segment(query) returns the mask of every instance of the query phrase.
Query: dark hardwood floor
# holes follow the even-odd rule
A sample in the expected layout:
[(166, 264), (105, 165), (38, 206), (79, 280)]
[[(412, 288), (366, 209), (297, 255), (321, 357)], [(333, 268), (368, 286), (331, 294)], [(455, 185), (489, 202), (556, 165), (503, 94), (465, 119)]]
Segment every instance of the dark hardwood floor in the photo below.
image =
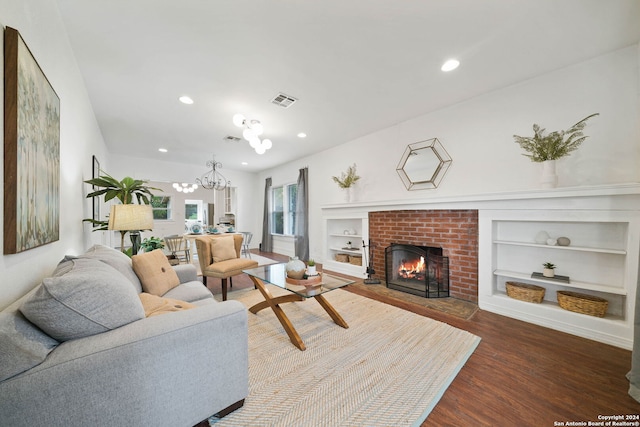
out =
[[(414, 304), (388, 300), (373, 293), (351, 287), (350, 291), (379, 300), (473, 333), (483, 340), (447, 390), (422, 426), (547, 426), (568, 425), (567, 422), (599, 422), (599, 415), (623, 415), (640, 414), (640, 404), (627, 394), (629, 384), (625, 376), (631, 365), (631, 352), (618, 348), (480, 310), (471, 319), (466, 320)], [(234, 279), (234, 289), (253, 286), (247, 277), (239, 276)], [(288, 257), (272, 253), (256, 252), (262, 256), (286, 262)], [(216, 294), (220, 294), (219, 283), (208, 286)]]

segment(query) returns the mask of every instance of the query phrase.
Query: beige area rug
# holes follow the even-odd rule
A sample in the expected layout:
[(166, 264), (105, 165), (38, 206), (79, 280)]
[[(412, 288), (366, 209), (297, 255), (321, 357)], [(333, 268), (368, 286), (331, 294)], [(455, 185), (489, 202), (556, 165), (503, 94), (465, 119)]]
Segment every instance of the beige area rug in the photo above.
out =
[[(480, 338), (458, 328), (343, 290), (337, 290), (324, 295), (350, 326), (347, 330), (335, 324), (315, 300), (281, 305), (306, 344), (306, 352), (294, 347), (272, 311), (268, 308), (255, 315), (249, 312), (249, 367), (250, 389), (244, 407), (219, 420), (214, 418), (209, 421), (217, 427), (233, 426), (420, 426), (477, 346)], [(249, 289), (229, 293), (229, 298), (241, 301), (248, 307), (263, 300), (258, 290)], [(271, 293), (278, 295), (287, 292), (270, 285)]]

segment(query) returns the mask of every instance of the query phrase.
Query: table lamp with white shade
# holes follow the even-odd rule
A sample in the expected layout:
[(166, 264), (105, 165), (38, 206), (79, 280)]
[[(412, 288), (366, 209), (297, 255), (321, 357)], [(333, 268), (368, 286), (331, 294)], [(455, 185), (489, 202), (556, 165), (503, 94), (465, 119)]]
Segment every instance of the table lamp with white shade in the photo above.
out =
[(108, 227), (109, 230), (117, 230), (121, 232), (121, 251), (124, 252), (124, 237), (127, 231), (129, 231), (132, 244), (132, 255), (137, 254), (141, 242), (140, 233), (141, 230), (151, 230), (153, 227), (153, 213), (150, 205), (130, 204), (111, 205)]

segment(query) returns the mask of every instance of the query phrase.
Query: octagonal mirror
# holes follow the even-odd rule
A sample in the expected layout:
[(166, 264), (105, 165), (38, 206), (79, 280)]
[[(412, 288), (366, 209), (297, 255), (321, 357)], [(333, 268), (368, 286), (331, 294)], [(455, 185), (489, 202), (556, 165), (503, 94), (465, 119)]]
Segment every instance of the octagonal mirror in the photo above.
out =
[(408, 145), (396, 169), (407, 190), (416, 190), (437, 188), (453, 160), (451, 158), (437, 138), (426, 140)]

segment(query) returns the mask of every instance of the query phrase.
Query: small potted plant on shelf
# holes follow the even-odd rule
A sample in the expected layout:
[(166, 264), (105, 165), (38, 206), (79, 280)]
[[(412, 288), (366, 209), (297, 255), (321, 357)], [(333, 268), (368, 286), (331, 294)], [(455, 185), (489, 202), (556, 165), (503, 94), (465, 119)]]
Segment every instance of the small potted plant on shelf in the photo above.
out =
[(309, 259), (307, 263), (307, 275), (309, 276), (313, 276), (317, 275), (316, 264), (314, 260), (315, 259)]
[(543, 271), (543, 276), (546, 277), (553, 278), (555, 275), (554, 269), (557, 267), (552, 263), (550, 262), (546, 262), (542, 264), (544, 268)]

